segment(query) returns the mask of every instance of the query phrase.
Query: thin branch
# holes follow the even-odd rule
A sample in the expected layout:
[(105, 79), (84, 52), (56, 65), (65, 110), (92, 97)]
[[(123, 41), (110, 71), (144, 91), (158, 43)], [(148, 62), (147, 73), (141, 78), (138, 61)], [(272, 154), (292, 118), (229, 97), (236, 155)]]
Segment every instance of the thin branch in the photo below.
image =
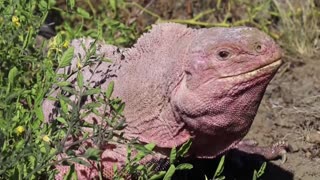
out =
[(180, 19), (172, 19), (170, 20), (160, 20), (160, 22), (171, 22), (185, 24), (192, 25), (196, 25), (208, 27), (229, 27), (232, 25), (225, 23), (210, 23), (198, 21), (194, 21), (193, 19), (186, 20)]

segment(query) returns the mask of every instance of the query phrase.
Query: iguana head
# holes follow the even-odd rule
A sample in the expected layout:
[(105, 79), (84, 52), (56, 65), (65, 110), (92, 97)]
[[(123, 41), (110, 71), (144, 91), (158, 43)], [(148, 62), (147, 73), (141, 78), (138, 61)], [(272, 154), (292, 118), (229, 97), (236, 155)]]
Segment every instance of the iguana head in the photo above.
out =
[(218, 154), (231, 147), (245, 136), (249, 129), (252, 123), (267, 85), (281, 64), (281, 52), (279, 47), (268, 35), (254, 28), (242, 27), (236, 28), (219, 28), (201, 29), (190, 44), (185, 55), (184, 77), (174, 92), (172, 102), (176, 112), (193, 136), (193, 142), (192, 153), (199, 157), (210, 157)]

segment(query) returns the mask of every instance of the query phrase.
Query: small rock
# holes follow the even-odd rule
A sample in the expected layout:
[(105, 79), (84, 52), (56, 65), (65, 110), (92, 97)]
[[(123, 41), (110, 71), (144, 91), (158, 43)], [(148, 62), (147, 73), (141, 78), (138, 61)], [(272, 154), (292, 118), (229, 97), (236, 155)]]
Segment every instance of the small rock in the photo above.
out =
[(305, 137), (305, 140), (310, 143), (313, 143), (320, 144), (320, 132), (318, 131), (314, 132), (312, 132)]
[(292, 144), (292, 142), (289, 146), (289, 152), (290, 152), (294, 153), (299, 151), (300, 149), (296, 144)]
[(305, 154), (307, 158), (312, 158), (312, 153), (308, 151), (305, 153)]

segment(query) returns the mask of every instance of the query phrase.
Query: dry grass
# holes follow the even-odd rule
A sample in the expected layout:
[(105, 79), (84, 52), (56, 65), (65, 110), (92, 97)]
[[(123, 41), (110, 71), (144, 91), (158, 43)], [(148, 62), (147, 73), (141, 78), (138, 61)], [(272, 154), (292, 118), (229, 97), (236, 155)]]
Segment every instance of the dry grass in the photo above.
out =
[(276, 8), (280, 22), (278, 27), (280, 32), (282, 33), (281, 40), (280, 42), (284, 48), (290, 52), (294, 53), (298, 53), (299, 55), (311, 57), (316, 54), (320, 47), (320, 40), (319, 42), (320, 34), (320, 7), (317, 7), (315, 0), (298, 1), (286, 0), (272, 0)]

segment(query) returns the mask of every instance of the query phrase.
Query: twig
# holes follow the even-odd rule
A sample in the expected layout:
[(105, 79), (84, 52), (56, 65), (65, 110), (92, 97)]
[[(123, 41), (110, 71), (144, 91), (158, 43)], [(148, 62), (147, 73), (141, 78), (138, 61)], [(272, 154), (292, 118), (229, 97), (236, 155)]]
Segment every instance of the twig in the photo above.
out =
[(210, 23), (198, 21), (194, 21), (193, 19), (186, 20), (180, 19), (174, 19), (170, 20), (159, 20), (159, 22), (172, 22), (191, 25), (196, 25), (208, 27), (218, 27), (216, 26), (223, 27), (229, 27), (232, 25), (225, 23)]
[(161, 19), (161, 17), (155, 13), (154, 13), (151, 11), (150, 11), (144, 7), (143, 7), (137, 3), (135, 2), (131, 2), (133, 3), (125, 3), (126, 6), (134, 6), (138, 8), (142, 11), (152, 16), (158, 18), (156, 19)]
[(191, 19), (195, 21), (196, 21), (204, 16), (212, 13), (215, 12), (215, 9), (211, 9), (201, 12), (198, 14), (193, 18)]

